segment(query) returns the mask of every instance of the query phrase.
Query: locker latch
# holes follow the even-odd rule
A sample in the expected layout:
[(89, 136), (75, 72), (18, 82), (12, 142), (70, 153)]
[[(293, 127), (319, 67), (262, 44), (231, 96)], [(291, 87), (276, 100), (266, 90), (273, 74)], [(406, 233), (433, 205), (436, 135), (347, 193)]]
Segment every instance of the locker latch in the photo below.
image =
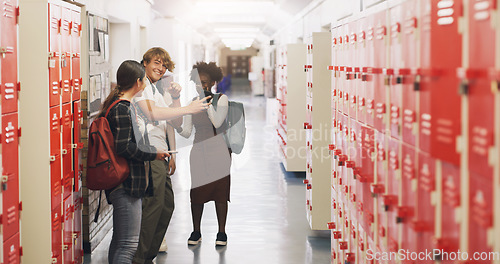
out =
[(7, 189), (8, 176), (6, 175), (2, 175), (1, 181), (2, 185), (2, 191), (6, 191)]
[(465, 79), (461, 81), (459, 85), (459, 94), (463, 95), (467, 95), (469, 92), (469, 84), (468, 80)]

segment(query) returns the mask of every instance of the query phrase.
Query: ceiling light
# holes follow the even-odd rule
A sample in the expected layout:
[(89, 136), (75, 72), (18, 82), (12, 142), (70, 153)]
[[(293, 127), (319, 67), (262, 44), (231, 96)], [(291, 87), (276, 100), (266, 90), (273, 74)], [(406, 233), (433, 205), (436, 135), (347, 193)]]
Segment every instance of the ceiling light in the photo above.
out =
[(257, 23), (265, 23), (266, 21), (265, 17), (261, 16), (241, 15), (233, 15), (231, 16), (220, 16), (210, 17), (206, 19), (208, 23), (241, 23), (243, 24), (248, 23), (252, 24)]
[(256, 27), (217, 27), (219, 28), (214, 28), (213, 30), (218, 33), (243, 33), (243, 32), (247, 33), (251, 33), (255, 32), (255, 33), (260, 31), (260, 28)]

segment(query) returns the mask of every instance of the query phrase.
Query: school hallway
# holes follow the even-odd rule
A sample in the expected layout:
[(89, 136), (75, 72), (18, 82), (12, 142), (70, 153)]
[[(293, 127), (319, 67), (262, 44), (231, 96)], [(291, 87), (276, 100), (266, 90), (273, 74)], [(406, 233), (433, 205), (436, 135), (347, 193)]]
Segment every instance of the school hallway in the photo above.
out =
[[(156, 260), (157, 264), (169, 263), (180, 264), (200, 263), (205, 264), (219, 263), (238, 264), (270, 263), (275, 264), (310, 264), (330, 263), (330, 231), (312, 231), (307, 223), (305, 207), (305, 188), (303, 182), (304, 174), (286, 173), (279, 161), (278, 150), (275, 126), (266, 122), (266, 98), (262, 96), (252, 96), (248, 81), (243, 79), (234, 79), (229, 96), (231, 100), (244, 102), (247, 132), (245, 146), (242, 153), (234, 156), (231, 171), (231, 201), (229, 205), (226, 232), (228, 236), (228, 245), (224, 247), (214, 247), (217, 230), (217, 221), (214, 202), (205, 204), (201, 230), (203, 242), (196, 246), (187, 246), (187, 240), (192, 230), (189, 194), (190, 186), (189, 163), (189, 141), (177, 135), (178, 156), (176, 173), (172, 177), (175, 195), (175, 210), (167, 234), (168, 252), (159, 254)], [(85, 255), (85, 263), (98, 264), (107, 263), (107, 254), (112, 232), (110, 231), (103, 240), (91, 254)]]

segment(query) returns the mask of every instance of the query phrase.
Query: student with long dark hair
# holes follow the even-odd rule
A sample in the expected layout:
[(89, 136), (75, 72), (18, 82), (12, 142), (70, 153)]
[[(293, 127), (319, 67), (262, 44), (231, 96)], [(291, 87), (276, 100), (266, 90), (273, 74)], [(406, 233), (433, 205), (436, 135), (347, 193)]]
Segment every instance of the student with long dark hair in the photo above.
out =
[(104, 102), (99, 116), (103, 116), (114, 101), (121, 100), (109, 110), (107, 118), (114, 138), (117, 154), (127, 159), (131, 173), (124, 182), (118, 186), (105, 192), (107, 199), (113, 206), (113, 234), (108, 255), (109, 264), (120, 263), (131, 263), (138, 244), (141, 221), (141, 213), (142, 197), (150, 193), (151, 188), (148, 188), (150, 180), (149, 161), (164, 159), (170, 155), (162, 151), (158, 152), (155, 147), (145, 144), (143, 137), (138, 127), (137, 114), (131, 103), (132, 98), (143, 90), (146, 84), (145, 79), (145, 71), (142, 65), (135, 61), (127, 60), (122, 63), (117, 71), (117, 85)]
[[(227, 243), (227, 236), (225, 230), (228, 207), (228, 202), (230, 199), (230, 177), (231, 153), (227, 146), (223, 137), (224, 122), (228, 111), (228, 98), (225, 94), (219, 96), (216, 109), (212, 104), (205, 113), (204, 112), (185, 117), (182, 128), (177, 131), (183, 136), (187, 138), (191, 135), (193, 126), (195, 127), (195, 132), (194, 141), (190, 156), (191, 183), (192, 183), (190, 194), (193, 226), (193, 231), (188, 240), (188, 245), (197, 245), (201, 240), (201, 220), (205, 203), (214, 200), (218, 222), (218, 231), (215, 244), (218, 246), (225, 246)], [(203, 89), (202, 93), (206, 96), (212, 96), (211, 88), (222, 79), (222, 70), (213, 62), (208, 63), (202, 62), (198, 62), (193, 68), (191, 75), (193, 79), (199, 76), (198, 81)]]

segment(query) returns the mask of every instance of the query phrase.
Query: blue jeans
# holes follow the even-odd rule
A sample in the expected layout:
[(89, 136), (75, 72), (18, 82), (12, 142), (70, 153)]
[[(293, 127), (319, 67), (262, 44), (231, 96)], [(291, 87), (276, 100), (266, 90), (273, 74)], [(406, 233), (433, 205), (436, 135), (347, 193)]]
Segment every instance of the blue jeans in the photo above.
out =
[(113, 206), (113, 233), (108, 255), (108, 264), (130, 264), (137, 249), (139, 238), (141, 223), (142, 199), (132, 197), (126, 193), (124, 189), (119, 189), (112, 192), (109, 196)]

